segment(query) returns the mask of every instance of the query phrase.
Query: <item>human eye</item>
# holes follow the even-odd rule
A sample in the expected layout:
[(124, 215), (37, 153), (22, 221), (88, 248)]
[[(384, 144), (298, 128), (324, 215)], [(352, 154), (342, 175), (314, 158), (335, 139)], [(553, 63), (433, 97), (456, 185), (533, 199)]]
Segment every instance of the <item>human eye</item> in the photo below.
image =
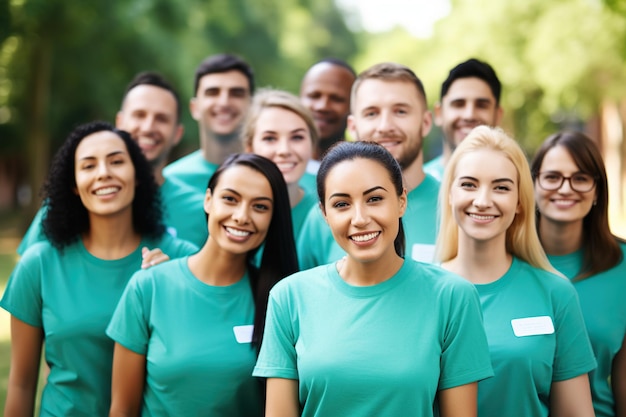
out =
[(408, 114), (408, 110), (404, 108), (399, 108), (395, 110), (395, 113), (399, 115), (404, 115)]
[(383, 197), (379, 195), (374, 195), (376, 196), (371, 196), (367, 201), (371, 203), (374, 203), (382, 201), (384, 199)]
[(299, 134), (291, 136), (293, 137), (290, 138), (295, 141), (302, 141), (306, 139), (304, 135)]
[(88, 162), (81, 164), (80, 167), (81, 170), (89, 170), (95, 167), (95, 164), (91, 162)]
[(269, 204), (261, 203), (255, 203), (253, 206), (253, 208), (257, 211), (262, 212), (266, 212), (271, 210), (271, 206)]
[(593, 177), (588, 174), (584, 173), (577, 173), (572, 176), (572, 181), (579, 184), (587, 184), (593, 181)]
[(367, 118), (371, 118), (375, 117), (378, 113), (377, 111), (373, 109), (370, 109), (363, 112), (363, 117)]
[(277, 140), (276, 136), (267, 134), (269, 135), (263, 135), (261, 139), (262, 141), (267, 142), (272, 142)]
[(546, 172), (541, 175), (542, 180), (547, 182), (556, 183), (561, 181), (562, 177), (563, 176), (559, 173), (555, 172)]
[(221, 200), (229, 204), (233, 204), (237, 202), (237, 200), (234, 195), (229, 194), (225, 194), (221, 196)]
[(348, 203), (347, 202), (342, 200), (339, 200), (334, 202), (333, 201), (332, 206), (333, 208), (340, 209), (348, 207)]
[(246, 89), (242, 88), (235, 88), (230, 91), (231, 96), (235, 98), (245, 98), (247, 94), (247, 93)]
[(476, 188), (475, 184), (471, 181), (462, 181), (459, 183), (459, 187), (463, 189), (472, 189)]
[(511, 187), (507, 185), (496, 185), (495, 188), (496, 191), (506, 192), (511, 191)]

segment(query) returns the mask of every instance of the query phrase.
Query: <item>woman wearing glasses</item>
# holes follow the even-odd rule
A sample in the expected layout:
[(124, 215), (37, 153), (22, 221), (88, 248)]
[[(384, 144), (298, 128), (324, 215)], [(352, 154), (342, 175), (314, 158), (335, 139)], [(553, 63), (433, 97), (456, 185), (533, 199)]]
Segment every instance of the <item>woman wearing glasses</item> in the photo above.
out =
[(626, 303), (623, 298), (626, 293), (626, 243), (611, 233), (608, 221), (608, 193), (607, 178), (601, 154), (593, 141), (580, 132), (561, 132), (547, 138), (536, 154), (531, 164), (534, 180), (535, 196), (538, 212), (538, 230), (541, 242), (553, 266), (572, 281), (578, 293), (587, 329), (598, 364), (598, 368), (590, 373), (591, 390), (596, 416), (626, 416)]

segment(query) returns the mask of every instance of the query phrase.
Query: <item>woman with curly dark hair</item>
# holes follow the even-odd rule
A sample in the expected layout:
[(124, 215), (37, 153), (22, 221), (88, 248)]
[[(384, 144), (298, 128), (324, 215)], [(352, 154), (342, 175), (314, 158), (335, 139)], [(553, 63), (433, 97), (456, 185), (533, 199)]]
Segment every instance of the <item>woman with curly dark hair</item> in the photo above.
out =
[(129, 135), (104, 122), (92, 122), (78, 127), (71, 133), (54, 158), (43, 190), (49, 207), (42, 222), (47, 241), (37, 243), (26, 251), (11, 276), (0, 306), (11, 313), (11, 364), (5, 412), (6, 416), (33, 415), (41, 352), (45, 345), (45, 360), (50, 370), (41, 401), (41, 415), (106, 415), (109, 409), (113, 342), (104, 333), (116, 304), (132, 274), (141, 267), (148, 247), (162, 249), (152, 253), (157, 261), (192, 253), (197, 248), (186, 242), (176, 240), (166, 234), (162, 223), (159, 197), (149, 164)]

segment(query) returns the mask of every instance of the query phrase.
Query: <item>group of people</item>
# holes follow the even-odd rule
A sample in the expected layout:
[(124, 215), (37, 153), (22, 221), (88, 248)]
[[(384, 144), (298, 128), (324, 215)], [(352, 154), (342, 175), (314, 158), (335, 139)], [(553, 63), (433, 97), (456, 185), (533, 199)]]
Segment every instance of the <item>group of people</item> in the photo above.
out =
[[(382, 62), (358, 74), (343, 60), (325, 59), (312, 66), (303, 77), (300, 96), (270, 88), (256, 90), (253, 70), (240, 56), (221, 54), (208, 57), (197, 68), (189, 109), (199, 129), (200, 149), (168, 165), (170, 152), (183, 136), (180, 96), (158, 73), (140, 73), (128, 86), (114, 124), (92, 121), (73, 130), (54, 158), (44, 189), (44, 202), (18, 250), (22, 256), (10, 279), (0, 305), (11, 313), (12, 355), (5, 416), (33, 415), (43, 348), (47, 375), (40, 407), (42, 416), (192, 415), (293, 417), (300, 416), (626, 416), (626, 259), (626, 243), (611, 233), (608, 222), (608, 187), (604, 164), (596, 144), (581, 132), (559, 132), (546, 139), (529, 164), (520, 146), (501, 129), (500, 82), (489, 64), (472, 58), (452, 68), (442, 86), (440, 99), (431, 114), (422, 82), (408, 66)], [(434, 123), (443, 132), (442, 156), (424, 164), (422, 143)]]

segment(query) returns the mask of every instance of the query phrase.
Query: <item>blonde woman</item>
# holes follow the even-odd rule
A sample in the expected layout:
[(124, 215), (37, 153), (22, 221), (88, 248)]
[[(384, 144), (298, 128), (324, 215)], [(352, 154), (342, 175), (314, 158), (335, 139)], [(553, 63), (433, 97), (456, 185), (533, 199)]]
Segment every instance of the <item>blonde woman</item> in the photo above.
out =
[(518, 144), (499, 129), (482, 126), (473, 129), (452, 155), (445, 172), (440, 192), (441, 222), (437, 245), (437, 255), (444, 268), (458, 274), (474, 284), (479, 292), (495, 377), (479, 382), (478, 411), (482, 417), (519, 415), (528, 416), (594, 416), (587, 373), (596, 367), (574, 288), (550, 266), (536, 234), (532, 179), (526, 157)]

